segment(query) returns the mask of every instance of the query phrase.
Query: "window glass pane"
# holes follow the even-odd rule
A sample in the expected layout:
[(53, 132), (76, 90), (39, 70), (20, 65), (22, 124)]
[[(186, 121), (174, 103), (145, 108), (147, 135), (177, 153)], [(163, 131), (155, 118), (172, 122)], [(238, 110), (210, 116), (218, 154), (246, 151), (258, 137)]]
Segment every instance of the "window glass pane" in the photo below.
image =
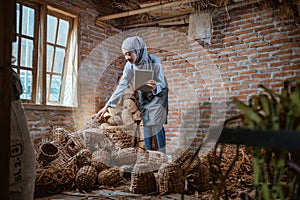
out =
[(67, 74), (66, 78), (66, 82), (64, 90), (64, 97), (63, 101), (64, 100), (63, 104), (66, 106), (72, 106), (73, 104), (73, 85), (72, 74)]
[(19, 34), (20, 19), (20, 4), (16, 4), (16, 33)]
[(24, 6), (23, 5), (22, 22), (22, 34), (33, 37), (34, 35), (34, 22), (35, 18), (34, 13), (34, 9)]
[(60, 18), (59, 23), (58, 36), (57, 40), (57, 44), (60, 45), (61, 45), (65, 47), (67, 43), (68, 34), (69, 28), (69, 22), (61, 19)]
[(29, 39), (22, 38), (21, 41), (21, 61), (20, 65), (23, 66), (32, 68), (33, 58), (33, 40), (29, 40)]
[(55, 39), (57, 27), (57, 18), (49, 15), (47, 15), (47, 42), (54, 44), (55, 43)]
[(47, 45), (47, 72), (51, 72), (52, 65), (53, 61), (54, 47), (51, 45)]
[(60, 97), (61, 81), (61, 76), (53, 75), (52, 77), (52, 81), (50, 89), (50, 96), (49, 101), (51, 101), (58, 102)]
[(18, 51), (19, 37), (16, 37), (16, 42), (13, 42), (12, 45), (12, 57), (13, 55), (12, 61), (12, 65), (13, 65), (17, 66), (18, 60)]
[(20, 78), (23, 89), (23, 93), (21, 95), (21, 99), (31, 100), (32, 98), (32, 72), (28, 70), (22, 70), (21, 68), (20, 73)]
[(65, 50), (61, 48), (59, 48), (57, 47), (55, 52), (54, 67), (53, 72), (58, 73), (62, 74), (61, 73), (63, 72), (63, 68), (65, 55)]

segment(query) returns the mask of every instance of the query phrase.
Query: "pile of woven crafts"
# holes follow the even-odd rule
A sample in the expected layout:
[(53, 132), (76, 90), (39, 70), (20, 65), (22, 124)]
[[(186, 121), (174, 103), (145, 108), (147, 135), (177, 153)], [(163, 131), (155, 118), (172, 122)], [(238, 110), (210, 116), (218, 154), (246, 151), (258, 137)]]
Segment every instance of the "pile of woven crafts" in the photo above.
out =
[(36, 158), (37, 168), (36, 172), (35, 195), (36, 197), (54, 194), (64, 191), (74, 191), (87, 192), (100, 187), (114, 187), (123, 183), (123, 179), (130, 183), (129, 189), (133, 193), (145, 194), (156, 192), (161, 194), (170, 193), (181, 193), (185, 190), (184, 177), (186, 174), (189, 189), (197, 190), (207, 187), (209, 174), (208, 168), (205, 164), (201, 163), (199, 158), (191, 160), (192, 152), (185, 149), (174, 151), (178, 154), (170, 155), (169, 158), (166, 154), (156, 151), (149, 151), (145, 152), (140, 123), (141, 121), (141, 115), (132, 91), (128, 90), (118, 104), (116, 108), (109, 108), (107, 113), (100, 119), (92, 119), (80, 130), (73, 132), (68, 131), (62, 128), (57, 128), (52, 131), (51, 137), (41, 143), (36, 149)]

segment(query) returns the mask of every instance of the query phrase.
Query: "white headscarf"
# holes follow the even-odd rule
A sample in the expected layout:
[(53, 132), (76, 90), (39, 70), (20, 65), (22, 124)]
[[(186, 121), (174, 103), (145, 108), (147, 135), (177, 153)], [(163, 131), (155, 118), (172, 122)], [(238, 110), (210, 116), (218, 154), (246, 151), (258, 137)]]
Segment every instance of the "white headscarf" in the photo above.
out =
[(134, 37), (129, 37), (124, 40), (122, 44), (122, 49), (126, 49), (136, 54), (137, 56), (136, 60), (134, 64), (137, 68), (142, 69), (148, 69), (148, 70), (152, 69), (150, 57), (147, 50), (146, 44), (142, 38), (138, 36), (132, 36)]

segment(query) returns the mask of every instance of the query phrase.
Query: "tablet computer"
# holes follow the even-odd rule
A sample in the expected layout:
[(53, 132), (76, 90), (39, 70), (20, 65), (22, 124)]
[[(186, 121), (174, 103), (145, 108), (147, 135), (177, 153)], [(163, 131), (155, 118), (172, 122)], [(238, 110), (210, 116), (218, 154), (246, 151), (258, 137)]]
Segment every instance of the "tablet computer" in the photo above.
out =
[(138, 69), (134, 70), (134, 82), (133, 87), (134, 85), (134, 90), (149, 91), (151, 91), (151, 88), (146, 86), (142, 86), (146, 81), (154, 79), (153, 78), (153, 70), (145, 70)]

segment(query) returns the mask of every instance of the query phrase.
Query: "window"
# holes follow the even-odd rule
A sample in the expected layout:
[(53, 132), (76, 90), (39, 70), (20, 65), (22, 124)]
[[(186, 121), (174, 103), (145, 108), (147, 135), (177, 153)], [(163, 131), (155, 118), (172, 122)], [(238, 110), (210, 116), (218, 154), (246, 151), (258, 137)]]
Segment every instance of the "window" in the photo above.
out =
[(23, 94), (20, 96), (24, 103), (29, 103), (45, 105), (72, 106), (77, 106), (77, 82), (78, 56), (77, 17), (74, 15), (49, 6), (41, 6), (33, 4), (22, 4), (16, 3), (16, 39), (13, 45), (12, 55), (13, 57), (12, 67), (20, 76), (23, 89)]

